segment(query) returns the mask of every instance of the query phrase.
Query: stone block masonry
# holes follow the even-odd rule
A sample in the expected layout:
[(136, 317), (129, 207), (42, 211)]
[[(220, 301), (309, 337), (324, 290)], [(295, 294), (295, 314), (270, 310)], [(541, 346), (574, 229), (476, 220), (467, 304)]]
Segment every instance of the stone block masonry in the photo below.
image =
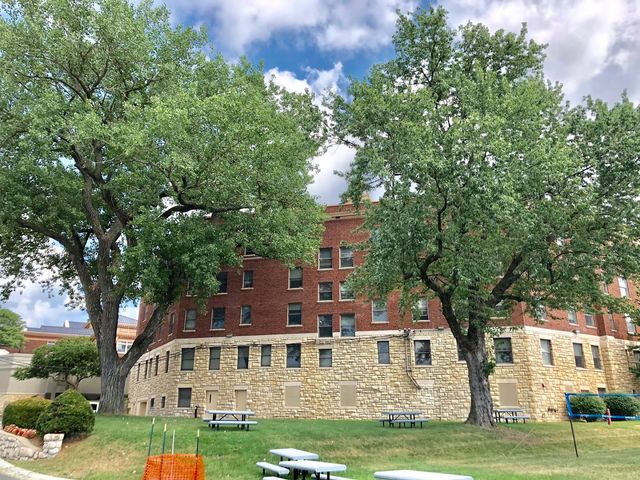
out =
[(43, 446), (41, 449), (35, 446), (27, 439), (0, 430), (0, 458), (12, 460), (29, 460), (53, 458), (61, 451), (64, 434), (46, 434), (43, 439)]
[[(148, 352), (139, 363), (151, 360), (146, 379), (133, 368), (129, 381), (129, 402), (132, 414), (147, 415), (194, 416), (196, 404), (201, 418), (205, 409), (251, 409), (261, 418), (335, 418), (366, 419), (377, 418), (383, 409), (415, 409), (434, 419), (465, 420), (469, 406), (469, 393), (466, 364), (458, 360), (456, 342), (448, 329), (414, 329), (406, 338), (401, 331), (368, 331), (353, 337), (320, 338), (308, 334), (264, 335), (222, 338), (177, 339)], [(537, 420), (560, 420), (566, 416), (564, 392), (640, 391), (640, 384), (629, 371), (628, 349), (633, 342), (535, 327), (506, 330), (501, 336), (511, 338), (513, 363), (498, 364), (490, 380), (495, 406), (519, 406)], [(430, 365), (416, 365), (415, 342), (427, 340), (430, 348)], [(289, 344), (300, 344), (300, 368), (287, 368), (287, 348)], [(182, 348), (196, 348), (192, 371), (181, 370), (181, 352)], [(551, 341), (553, 363), (546, 366), (541, 353), (541, 339)], [(239, 347), (249, 347), (248, 369), (237, 369)], [(219, 369), (209, 370), (210, 347), (220, 347)], [(584, 368), (576, 366), (573, 343), (582, 344), (584, 355)], [(380, 342), (388, 342), (389, 364), (381, 363), (379, 358)], [(263, 366), (262, 345), (271, 345), (269, 366)], [(599, 346), (600, 364), (596, 365), (592, 355), (591, 345)], [(178, 407), (178, 389), (191, 394), (181, 400), (189, 406)], [(321, 350), (326, 363), (320, 364)], [(330, 356), (330, 366), (325, 360)]]

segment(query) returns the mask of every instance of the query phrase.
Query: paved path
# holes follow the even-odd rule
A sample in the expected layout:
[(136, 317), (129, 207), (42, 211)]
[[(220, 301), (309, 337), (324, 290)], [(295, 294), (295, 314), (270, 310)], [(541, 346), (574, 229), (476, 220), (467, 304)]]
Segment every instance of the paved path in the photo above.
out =
[(12, 465), (4, 460), (0, 459), (0, 480), (66, 480), (59, 477), (54, 477), (29, 471)]

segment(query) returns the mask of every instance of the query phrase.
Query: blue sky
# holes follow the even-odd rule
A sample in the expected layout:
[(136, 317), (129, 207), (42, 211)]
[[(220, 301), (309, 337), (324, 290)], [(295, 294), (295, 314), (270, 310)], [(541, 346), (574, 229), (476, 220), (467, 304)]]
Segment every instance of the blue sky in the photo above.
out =
[[(254, 63), (264, 61), (265, 75), (284, 87), (296, 91), (308, 89), (320, 97), (326, 89), (344, 94), (350, 76), (362, 78), (373, 64), (388, 60), (393, 54), (391, 38), (395, 29), (396, 10), (406, 12), (429, 3), (415, 0), (166, 0), (174, 23), (195, 26), (206, 25), (215, 49), (232, 62), (244, 54)], [(565, 95), (572, 103), (580, 102), (584, 95), (591, 94), (611, 102), (619, 98), (622, 90), (627, 89), (631, 100), (640, 101), (640, 3), (636, 0), (462, 0), (433, 0), (447, 8), (451, 27), (471, 21), (484, 23), (491, 29), (519, 30), (522, 22), (527, 22), (530, 36), (539, 42), (548, 43), (545, 71), (549, 80), (563, 82)], [(60, 324), (65, 320), (84, 321), (87, 317), (82, 310), (65, 308), (65, 296), (44, 294), (37, 284), (28, 283), (4, 305), (20, 314), (29, 325)], [(332, 171), (347, 169), (355, 153), (346, 147), (332, 147), (323, 155), (315, 159), (318, 170), (310, 190), (322, 203), (336, 203), (345, 185)], [(135, 307), (127, 306), (121, 312), (136, 317)]]

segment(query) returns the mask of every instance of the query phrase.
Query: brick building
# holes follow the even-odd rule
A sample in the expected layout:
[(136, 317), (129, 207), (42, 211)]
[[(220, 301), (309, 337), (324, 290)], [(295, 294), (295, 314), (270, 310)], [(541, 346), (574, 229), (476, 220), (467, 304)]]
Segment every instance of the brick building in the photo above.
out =
[[(437, 300), (421, 301), (415, 318), (399, 315), (398, 297), (393, 295), (383, 303), (370, 303), (354, 298), (343, 282), (363, 257), (345, 245), (361, 239), (354, 232), (363, 220), (353, 212), (336, 207), (327, 207), (328, 218), (317, 265), (306, 265), (290, 270), (278, 262), (246, 254), (243, 269), (221, 272), (221, 291), (207, 300), (205, 309), (199, 311), (194, 298), (187, 295), (172, 307), (156, 340), (133, 368), (129, 378), (129, 412), (141, 415), (194, 415), (194, 409), (223, 408), (253, 409), (260, 417), (341, 418), (375, 418), (384, 409), (418, 409), (433, 418), (462, 419), (468, 414), (469, 398), (466, 364), (459, 359), (456, 343), (444, 319)], [(640, 384), (628, 369), (640, 360), (635, 325), (621, 315), (580, 312), (547, 311), (544, 322), (535, 322), (520, 305), (513, 313), (512, 324), (518, 328), (507, 329), (492, 342), (498, 364), (490, 382), (496, 406), (519, 406), (538, 419), (560, 419), (564, 414), (564, 392), (640, 391)], [(621, 278), (607, 287), (610, 295), (638, 298), (633, 284)], [(140, 305), (139, 330), (151, 315), (151, 307)]]

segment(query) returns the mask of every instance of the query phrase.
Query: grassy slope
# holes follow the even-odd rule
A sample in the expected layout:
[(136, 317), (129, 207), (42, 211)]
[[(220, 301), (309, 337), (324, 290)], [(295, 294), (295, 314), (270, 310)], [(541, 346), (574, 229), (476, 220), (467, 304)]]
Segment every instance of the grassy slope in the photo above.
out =
[[(358, 421), (260, 420), (258, 426), (249, 432), (233, 430), (210, 431), (198, 420), (169, 418), (157, 419), (153, 453), (159, 453), (163, 423), (168, 425), (168, 449), (172, 430), (176, 430), (176, 452), (193, 453), (195, 446), (195, 430), (201, 428), (201, 451), (204, 455), (208, 479), (261, 479), (260, 470), (254, 466), (256, 461), (266, 458), (274, 463), (276, 459), (267, 452), (273, 448), (294, 447), (319, 453), (320, 459), (346, 464), (348, 477), (359, 479), (373, 479), (373, 471), (403, 468), (469, 474), (476, 480), (539, 479), (636, 479), (640, 470), (640, 424), (636, 422), (622, 422), (609, 426), (603, 423), (575, 424), (581, 458), (575, 457), (568, 423), (547, 424), (539, 423), (501, 427), (494, 431), (487, 431), (452, 422), (431, 422), (422, 429), (383, 428), (376, 421)], [(20, 462), (20, 466), (44, 473), (88, 480), (141, 479), (147, 448), (150, 419), (135, 417), (98, 417), (94, 433), (85, 440), (69, 444), (58, 457), (52, 460), (32, 462)]]

